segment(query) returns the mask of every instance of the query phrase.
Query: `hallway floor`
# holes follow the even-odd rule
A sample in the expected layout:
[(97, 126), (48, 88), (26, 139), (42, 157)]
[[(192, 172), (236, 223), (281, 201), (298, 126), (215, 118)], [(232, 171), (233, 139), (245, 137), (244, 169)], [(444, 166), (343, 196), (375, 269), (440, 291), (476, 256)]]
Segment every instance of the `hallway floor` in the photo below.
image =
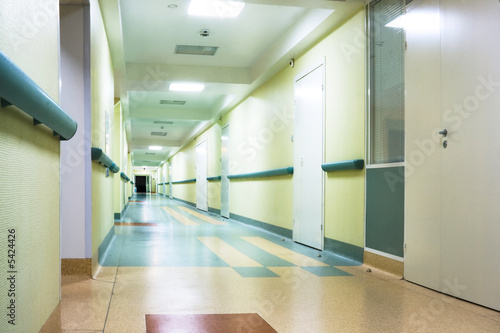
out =
[[(135, 195), (122, 219), (115, 223), (115, 235), (104, 257), (100, 261), (102, 267), (95, 280), (76, 276), (62, 276), (61, 320), (63, 332), (81, 332), (132, 333), (146, 332), (146, 316), (148, 319), (148, 332), (266, 332), (270, 331), (289, 332), (500, 332), (500, 313), (437, 293), (376, 270), (367, 273), (368, 267), (334, 255), (317, 251), (255, 228), (211, 214), (203, 213), (188, 205), (156, 195)], [(209, 320), (222, 320), (233, 329), (221, 328)], [(153, 327), (157, 325), (172, 325), (162, 331)], [(190, 325), (197, 320), (198, 325), (205, 322), (203, 329)], [(221, 314), (247, 314), (239, 316), (220, 316)], [(217, 316), (194, 316), (203, 314)]]

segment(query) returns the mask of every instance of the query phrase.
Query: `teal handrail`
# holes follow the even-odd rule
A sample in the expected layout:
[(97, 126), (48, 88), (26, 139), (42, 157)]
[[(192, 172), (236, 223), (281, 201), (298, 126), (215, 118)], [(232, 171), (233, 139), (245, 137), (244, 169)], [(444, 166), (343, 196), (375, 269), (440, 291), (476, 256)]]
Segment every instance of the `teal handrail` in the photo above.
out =
[(196, 179), (186, 179), (188, 180), (176, 181), (172, 182), (172, 184), (183, 184), (196, 182)]
[(354, 160), (350, 160), (331, 163), (326, 163), (321, 165), (323, 171), (328, 172), (336, 171), (349, 170), (362, 170), (364, 167), (364, 160), (362, 159), (356, 159)]
[(264, 171), (251, 173), (240, 174), (232, 175), (227, 175), (228, 179), (240, 179), (255, 178), (268, 177), (286, 175), (292, 175), (294, 171), (294, 167), (286, 167), (288, 168), (283, 168)]
[(135, 184), (133, 181), (129, 182), (133, 185)]
[(74, 136), (77, 130), (77, 122), (64, 112), (57, 103), (53, 100), (25, 73), (4, 54), (0, 50), (0, 72), (3, 76), (0, 80), (0, 99), (2, 107), (14, 105), (32, 117), (35, 125), (44, 124), (54, 131), (54, 135), (59, 135), (61, 140), (69, 140)]
[(220, 181), (222, 177), (220, 176), (216, 176), (212, 177), (208, 177), (206, 178), (208, 182), (209, 181)]
[(112, 172), (116, 173), (121, 169), (101, 150), (103, 149), (92, 147), (91, 150), (91, 154), (92, 160), (95, 160), (111, 170)]
[(130, 181), (130, 178), (123, 172), (121, 172), (120, 176), (126, 181), (128, 181), (126, 182)]

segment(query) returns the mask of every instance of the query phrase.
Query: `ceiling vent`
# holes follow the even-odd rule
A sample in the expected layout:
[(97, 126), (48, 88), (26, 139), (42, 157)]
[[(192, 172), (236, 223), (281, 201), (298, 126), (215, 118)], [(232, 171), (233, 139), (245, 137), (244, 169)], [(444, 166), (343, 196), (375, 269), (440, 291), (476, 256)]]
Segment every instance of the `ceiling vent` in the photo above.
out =
[(174, 100), (160, 100), (160, 104), (165, 105), (176, 105), (181, 106), (186, 104), (186, 101)]
[(167, 132), (156, 132), (155, 131), (151, 132), (151, 135), (154, 136), (166, 136), (167, 134)]
[(151, 153), (147, 152), (144, 154), (149, 155), (156, 155), (156, 153)]
[(207, 46), (187, 45), (176, 45), (175, 52), (175, 54), (193, 55), (214, 56), (219, 47), (213, 46)]
[(152, 123), (157, 124), (162, 124), (171, 125), (174, 123), (171, 121), (155, 121)]

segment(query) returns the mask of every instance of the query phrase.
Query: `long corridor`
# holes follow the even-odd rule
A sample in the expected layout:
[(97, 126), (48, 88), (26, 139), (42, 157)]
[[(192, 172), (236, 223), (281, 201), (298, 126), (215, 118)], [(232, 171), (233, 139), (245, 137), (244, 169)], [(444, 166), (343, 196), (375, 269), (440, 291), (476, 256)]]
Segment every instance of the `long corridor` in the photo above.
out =
[[(154, 195), (134, 195), (123, 218), (115, 223), (115, 235), (100, 263), (102, 267), (95, 280), (76, 276), (62, 276), (62, 327), (64, 332), (254, 332), (500, 332), (500, 313), (437, 293), (376, 270), (328, 253), (317, 251), (252, 227), (208, 213), (203, 213), (188, 205), (153, 194)], [(225, 313), (227, 316), (206, 316)]]

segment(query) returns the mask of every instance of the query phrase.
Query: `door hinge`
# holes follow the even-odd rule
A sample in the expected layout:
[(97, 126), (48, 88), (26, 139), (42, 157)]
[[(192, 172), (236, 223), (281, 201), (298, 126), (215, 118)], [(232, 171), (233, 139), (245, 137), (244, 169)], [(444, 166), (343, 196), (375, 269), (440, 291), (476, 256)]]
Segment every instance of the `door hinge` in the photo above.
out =
[(405, 41), (405, 50), (407, 50), (407, 45), (408, 47), (407, 41)]
[(321, 231), (323, 231), (323, 225), (321, 225)]
[(404, 251), (408, 250), (407, 249), (407, 245), (405, 242), (403, 246)]

